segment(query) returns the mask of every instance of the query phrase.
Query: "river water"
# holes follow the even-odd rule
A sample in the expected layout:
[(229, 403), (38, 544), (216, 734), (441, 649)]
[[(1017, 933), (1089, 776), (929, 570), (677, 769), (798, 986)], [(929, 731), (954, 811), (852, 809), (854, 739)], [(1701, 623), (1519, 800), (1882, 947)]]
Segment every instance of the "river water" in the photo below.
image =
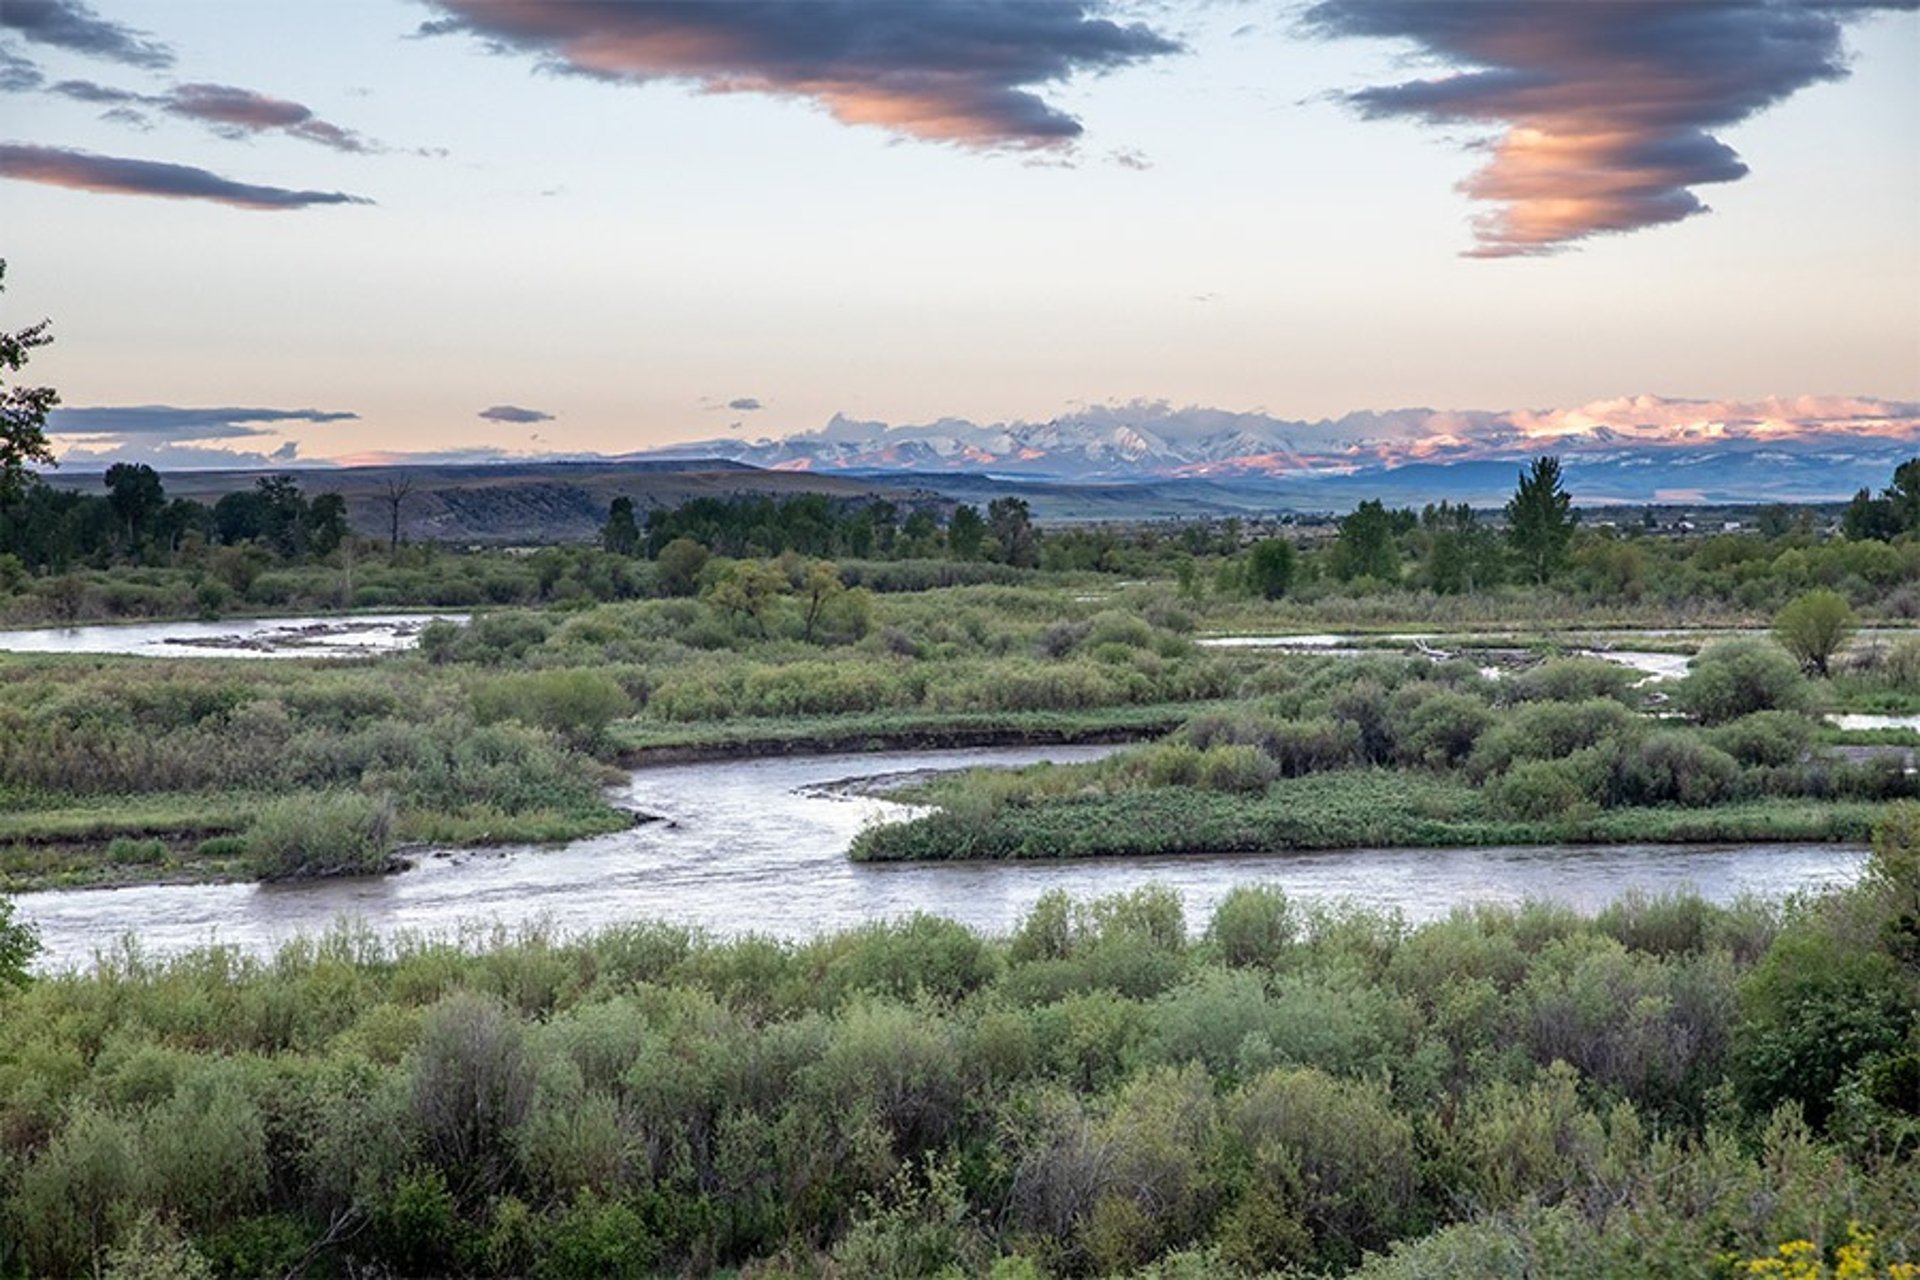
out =
[(45, 948), (41, 969), (73, 968), (130, 934), (147, 955), (167, 955), (208, 943), (232, 944), (253, 953), (353, 918), (382, 936), (406, 931), (450, 936), (465, 930), (542, 923), (569, 934), (647, 918), (695, 925), (725, 936), (755, 932), (795, 939), (916, 912), (935, 913), (990, 932), (1008, 931), (1051, 889), (1085, 900), (1156, 883), (1178, 891), (1196, 930), (1223, 896), (1237, 885), (1268, 882), (1305, 901), (1345, 900), (1427, 921), (1463, 903), (1551, 899), (1590, 911), (1633, 889), (1654, 893), (1690, 888), (1719, 903), (1750, 893), (1770, 897), (1846, 884), (1858, 875), (1864, 852), (1830, 845), (1382, 850), (1073, 861), (860, 865), (846, 859), (847, 846), (866, 823), (911, 815), (902, 804), (841, 789), (847, 779), (912, 771), (1089, 759), (1113, 747), (1051, 747), (774, 758), (637, 770), (617, 799), (659, 821), (556, 848), (523, 847), (420, 856), (414, 870), (390, 877), (281, 885), (161, 886), (22, 894), (14, 900), (20, 916), (38, 926)]
[(0, 631), (0, 652), (135, 655), (166, 657), (364, 657), (414, 648), (425, 624), (438, 618), (464, 622), (468, 615), (459, 613), (355, 615), (128, 624)]

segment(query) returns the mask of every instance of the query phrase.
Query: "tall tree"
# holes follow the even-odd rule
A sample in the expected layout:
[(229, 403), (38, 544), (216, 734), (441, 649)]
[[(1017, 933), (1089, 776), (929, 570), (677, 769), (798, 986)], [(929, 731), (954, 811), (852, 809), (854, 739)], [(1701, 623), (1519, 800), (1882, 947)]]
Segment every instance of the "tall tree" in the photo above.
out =
[[(0, 502), (17, 495), (28, 462), (53, 463), (54, 459), (45, 432), (46, 416), (60, 402), (57, 392), (51, 387), (14, 385), (10, 375), (17, 375), (29, 358), (32, 350), (52, 342), (49, 319), (17, 331), (0, 330)], [(0, 291), (4, 291), (5, 261), (0, 259)]]
[(108, 502), (121, 526), (128, 553), (136, 551), (147, 526), (165, 506), (166, 500), (162, 481), (156, 472), (146, 464), (123, 463), (111, 465), (104, 474), (103, 481), (108, 493)]
[(308, 505), (306, 516), (306, 544), (315, 555), (324, 556), (330, 554), (344, 543), (350, 532), (347, 503), (344, 497), (336, 491), (315, 496)]
[(1900, 533), (1902, 527), (1901, 516), (1894, 501), (1887, 497), (1875, 498), (1869, 489), (1862, 488), (1856, 492), (1842, 516), (1841, 526), (1844, 536), (1853, 541), (1872, 540), (1889, 541)]
[(967, 504), (959, 504), (949, 518), (947, 530), (948, 549), (956, 559), (971, 560), (977, 556), (986, 534), (986, 526), (977, 509)]
[(1895, 468), (1890, 487), (1884, 490), (1883, 498), (1890, 503), (1903, 531), (1909, 532), (1920, 531), (1920, 456), (1905, 461)]
[(640, 546), (641, 536), (635, 517), (635, 508), (632, 499), (625, 495), (618, 495), (611, 501), (608, 517), (602, 529), (602, 544), (604, 549), (614, 554), (630, 556), (636, 554)]
[(988, 528), (999, 548), (999, 559), (1015, 567), (1034, 567), (1039, 563), (1038, 542), (1032, 522), (1029, 504), (1023, 498), (1003, 497), (990, 501), (987, 511)]
[(1571, 497), (1562, 486), (1561, 464), (1557, 457), (1544, 456), (1535, 458), (1519, 476), (1516, 491), (1504, 508), (1508, 524), (1508, 541), (1520, 563), (1524, 577), (1536, 583), (1546, 583), (1565, 566), (1577, 516), (1571, 509)]
[(1856, 630), (1856, 616), (1845, 597), (1830, 589), (1817, 589), (1794, 599), (1776, 618), (1774, 628), (1776, 638), (1799, 662), (1806, 673), (1823, 678), (1828, 677), (1831, 660)]
[(1361, 502), (1352, 513), (1339, 522), (1339, 535), (1332, 553), (1332, 568), (1335, 576), (1344, 581), (1365, 577), (1388, 583), (1399, 581), (1400, 573), (1400, 556), (1395, 542), (1393, 517), (1377, 499)]
[[(1255, 544), (1249, 553), (1248, 584), (1255, 593), (1268, 600), (1280, 599), (1287, 592), (1294, 576), (1296, 556), (1292, 543), (1284, 538), (1270, 538)], [(1190, 577), (1192, 571), (1190, 559), (1182, 563)]]

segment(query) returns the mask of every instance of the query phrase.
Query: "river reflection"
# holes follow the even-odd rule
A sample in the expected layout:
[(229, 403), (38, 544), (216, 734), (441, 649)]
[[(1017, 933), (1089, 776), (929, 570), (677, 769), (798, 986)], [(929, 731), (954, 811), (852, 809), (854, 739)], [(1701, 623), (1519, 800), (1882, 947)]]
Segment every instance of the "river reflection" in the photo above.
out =
[(754, 931), (794, 939), (924, 910), (985, 930), (1007, 931), (1050, 889), (1086, 899), (1157, 883), (1179, 892), (1196, 929), (1233, 886), (1268, 881), (1305, 900), (1348, 899), (1422, 921), (1442, 916), (1459, 904), (1544, 898), (1591, 910), (1634, 888), (1655, 894), (1689, 887), (1720, 903), (1750, 893), (1770, 897), (1847, 883), (1857, 876), (1864, 852), (1830, 845), (1635, 846), (1565, 849), (1380, 850), (1061, 862), (855, 865), (844, 854), (862, 825), (909, 813), (900, 804), (835, 789), (845, 779), (906, 771), (1091, 759), (1112, 747), (1056, 747), (799, 757), (651, 768), (636, 772), (620, 799), (660, 821), (557, 848), (516, 848), (421, 857), (416, 870), (389, 878), (292, 885), (166, 886), (27, 894), (15, 899), (20, 915), (40, 927), (47, 969), (76, 966), (130, 934), (149, 955), (166, 955), (213, 941), (258, 952), (349, 917), (382, 935), (545, 923), (567, 933), (649, 918), (681, 922), (730, 936)]

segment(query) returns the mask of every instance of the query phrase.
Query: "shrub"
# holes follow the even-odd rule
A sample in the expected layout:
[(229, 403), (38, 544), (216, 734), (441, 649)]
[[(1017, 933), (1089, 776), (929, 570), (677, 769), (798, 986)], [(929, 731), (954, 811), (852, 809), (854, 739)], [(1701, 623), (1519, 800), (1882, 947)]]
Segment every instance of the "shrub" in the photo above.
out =
[(1249, 1083), (1229, 1107), (1230, 1126), (1253, 1159), (1258, 1181), (1275, 1190), (1280, 1203), (1310, 1229), (1318, 1262), (1323, 1266), (1350, 1266), (1366, 1251), (1377, 1249), (1404, 1228), (1415, 1203), (1415, 1146), (1412, 1126), (1395, 1112), (1385, 1091), (1375, 1084), (1339, 1081), (1316, 1069), (1276, 1069)]
[(1594, 698), (1608, 698), (1627, 703), (1635, 701), (1634, 685), (1641, 677), (1639, 672), (1616, 662), (1590, 658), (1560, 658), (1550, 660), (1510, 678), (1501, 684), (1501, 693), (1506, 699), (1517, 702), (1536, 701), (1574, 702)]
[(1563, 818), (1596, 804), (1604, 790), (1607, 762), (1590, 750), (1564, 759), (1522, 761), (1485, 787), (1486, 798), (1497, 814), (1528, 821), (1548, 821)]
[(1493, 715), (1480, 699), (1466, 694), (1442, 691), (1427, 696), (1397, 716), (1394, 731), (1394, 756), (1397, 762), (1440, 768), (1459, 764), (1470, 755), (1479, 739), (1493, 722)]
[(1667, 731), (1654, 733), (1636, 743), (1622, 744), (1615, 759), (1612, 803), (1624, 805), (1678, 805), (1694, 807), (1713, 805), (1727, 796), (1739, 772), (1739, 764), (1727, 753), (1686, 733)]
[(1706, 725), (1719, 725), (1766, 710), (1799, 710), (1807, 705), (1811, 691), (1793, 659), (1778, 646), (1766, 641), (1742, 639), (1712, 645), (1695, 659), (1686, 677), (1676, 684), (1674, 696), (1679, 707)]
[(1800, 759), (1812, 738), (1813, 724), (1805, 715), (1784, 711), (1762, 711), (1724, 723), (1710, 734), (1709, 742), (1742, 764), (1777, 767), (1791, 765)]
[(370, 797), (354, 792), (328, 792), (285, 797), (261, 806), (247, 832), (248, 859), (256, 876), (266, 880), (373, 874), (390, 869), (395, 810), (391, 796)]
[(986, 985), (997, 973), (994, 955), (975, 932), (948, 919), (917, 913), (906, 921), (869, 924), (838, 939), (837, 953), (829, 963), (821, 984), (827, 999), (836, 1001), (853, 991), (905, 999), (925, 995), (952, 1002)]
[(1575, 703), (1544, 702), (1522, 706), (1481, 737), (1469, 764), (1474, 775), (1488, 777), (1520, 761), (1555, 761), (1609, 741), (1628, 738), (1643, 731), (1642, 721), (1618, 702), (1605, 699), (1591, 699)]
[(79, 1275), (91, 1272), (105, 1250), (117, 1242), (133, 1220), (146, 1179), (136, 1132), (130, 1122), (84, 1103), (75, 1109), (53, 1141), (20, 1173), (11, 1206), (12, 1234), (30, 1270), (49, 1275)]
[(521, 1026), (496, 1000), (468, 992), (457, 992), (442, 999), (428, 1011), (411, 1071), (411, 1112), (433, 1160), (460, 1193), (475, 1194), (493, 1190), (504, 1180), (512, 1166), (515, 1134), (531, 1109), (534, 1077)]
[(1741, 980), (1739, 993), (1742, 1017), (1734, 1043), (1735, 1071), (1743, 1100), (1754, 1115), (1765, 1115), (1781, 1102), (1796, 1102), (1814, 1126), (1824, 1124), (1833, 1107), (1835, 1093), (1845, 1076), (1875, 1054), (1896, 1052), (1914, 1022), (1913, 993), (1890, 956), (1819, 932), (1804, 924), (1779, 936), (1761, 963)]
[(1285, 894), (1277, 885), (1242, 885), (1231, 890), (1214, 911), (1205, 939), (1229, 966), (1274, 969), (1295, 940), (1299, 928)]
[(603, 672), (589, 669), (567, 668), (499, 676), (479, 686), (474, 693), (474, 714), (483, 724), (509, 719), (560, 734), (576, 745), (587, 747), (597, 744), (612, 721), (632, 713), (632, 701), (619, 683)]

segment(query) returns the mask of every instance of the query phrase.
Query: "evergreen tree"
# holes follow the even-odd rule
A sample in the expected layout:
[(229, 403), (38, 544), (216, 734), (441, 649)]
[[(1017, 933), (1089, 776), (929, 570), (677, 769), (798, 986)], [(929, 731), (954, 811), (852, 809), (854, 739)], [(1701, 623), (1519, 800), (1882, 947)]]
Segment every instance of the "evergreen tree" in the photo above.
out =
[(1520, 474), (1515, 493), (1504, 508), (1508, 524), (1508, 542), (1520, 563), (1523, 577), (1533, 582), (1544, 584), (1565, 566), (1577, 516), (1571, 509), (1571, 497), (1562, 487), (1561, 463), (1557, 457), (1539, 456)]

